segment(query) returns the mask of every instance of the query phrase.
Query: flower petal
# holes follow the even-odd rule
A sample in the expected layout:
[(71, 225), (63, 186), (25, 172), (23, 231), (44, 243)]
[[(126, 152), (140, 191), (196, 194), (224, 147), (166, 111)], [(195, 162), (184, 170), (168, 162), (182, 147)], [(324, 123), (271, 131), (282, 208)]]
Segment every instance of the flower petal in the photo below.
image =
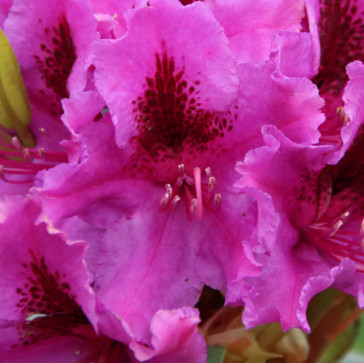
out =
[[(297, 31), (301, 30), (301, 20), (304, 16), (303, 7), (303, 1), (297, 0), (288, 2), (280, 0), (269, 1), (263, 0), (254, 1), (254, 2), (234, 0), (206, 0), (205, 2), (212, 10), (216, 18), (223, 27), (229, 40), (230, 46), (237, 57), (239, 63), (248, 62), (257, 62), (268, 59), (270, 53), (273, 34), (278, 30)], [(259, 13), (259, 16), (254, 15)]]
[[(221, 111), (231, 104), (236, 95), (237, 85), (237, 72), (234, 58), (227, 46), (227, 40), (221, 28), (207, 8), (200, 3), (185, 7), (177, 2), (164, 1), (158, 8), (144, 8), (136, 10), (130, 21), (128, 34), (120, 40), (99, 42), (94, 48), (93, 62), (96, 66), (95, 77), (97, 87), (106, 101), (116, 126), (116, 139), (119, 146), (124, 146), (129, 139), (136, 134), (135, 122), (138, 115), (138, 106), (145, 113), (155, 106), (162, 87), (167, 89), (167, 99), (160, 100), (162, 112), (184, 112), (187, 101), (197, 103), (192, 108), (202, 108), (211, 111)], [(167, 85), (166, 71), (173, 75)], [(141, 102), (147, 95), (147, 103), (143, 109)], [(157, 107), (153, 112), (159, 112)], [(178, 99), (179, 105), (174, 103)]]
[(198, 333), (197, 326), (199, 322), (198, 312), (191, 308), (183, 308), (175, 310), (164, 310), (158, 311), (151, 321), (151, 327), (152, 339), (151, 337), (152, 348), (146, 347), (142, 344), (135, 342), (130, 343), (130, 348), (135, 351), (136, 358), (140, 361), (147, 361), (152, 363), (175, 362), (182, 362), (187, 361), (193, 363), (201, 363), (206, 362), (207, 356), (206, 344), (202, 336)]

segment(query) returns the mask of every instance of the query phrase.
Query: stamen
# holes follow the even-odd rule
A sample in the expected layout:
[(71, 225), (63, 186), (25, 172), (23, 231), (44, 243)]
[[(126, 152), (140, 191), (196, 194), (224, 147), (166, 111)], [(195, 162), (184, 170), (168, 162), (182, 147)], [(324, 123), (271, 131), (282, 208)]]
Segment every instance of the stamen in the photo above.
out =
[(162, 198), (160, 202), (161, 203), (161, 207), (163, 208), (167, 207), (168, 204), (171, 198), (171, 194), (167, 193), (165, 193)]
[(182, 177), (184, 174), (184, 164), (179, 164), (178, 167), (178, 169)]
[(168, 193), (171, 197), (173, 193), (173, 191), (172, 186), (170, 184), (166, 184), (165, 187), (167, 195)]
[(356, 263), (356, 267), (359, 272), (364, 273), (364, 241), (363, 237), (364, 229), (364, 219), (362, 220), (359, 231), (355, 228), (349, 230), (344, 228), (347, 218), (351, 216), (351, 211), (346, 211), (340, 214), (339, 219), (336, 219), (335, 223), (329, 218), (321, 221), (310, 226), (307, 232), (307, 239), (314, 243), (318, 247), (335, 258), (340, 261), (344, 258), (349, 258)]
[(173, 184), (165, 183), (165, 190), (160, 201), (161, 210), (164, 211), (171, 207), (175, 207), (181, 200), (183, 198), (186, 208), (187, 220), (192, 221), (196, 216), (197, 220), (202, 220), (204, 209), (215, 212), (221, 203), (221, 193), (215, 193), (216, 185), (216, 179), (212, 175), (210, 166), (205, 169), (206, 174), (201, 174), (201, 168), (197, 166), (193, 168), (193, 176), (189, 171), (186, 172), (184, 164), (178, 164), (178, 170), (179, 174), (176, 178)]
[(18, 138), (17, 137), (13, 137), (12, 139), (12, 143), (15, 148), (19, 150), (22, 150), (23, 148)]
[(181, 199), (179, 196), (180, 195), (175, 195), (174, 198), (173, 198), (171, 203), (172, 207), (175, 207)]
[(215, 202), (218, 207), (221, 203), (222, 197), (220, 193), (216, 193), (214, 197)]
[(66, 154), (61, 152), (47, 152), (42, 148), (38, 149), (34, 148), (26, 148), (21, 145), (20, 140), (16, 137), (11, 137), (5, 133), (0, 135), (0, 178), (6, 182), (18, 184), (25, 183), (29, 183), (33, 181), (33, 177), (41, 170), (48, 169), (54, 166), (60, 162), (67, 162), (68, 159)]
[(349, 118), (346, 114), (344, 110), (344, 107), (343, 106), (339, 106), (338, 108), (337, 106), (336, 112), (337, 114), (343, 122), (345, 126), (349, 121), (350, 120)]
[(193, 198), (190, 203), (190, 214), (193, 215), (198, 213), (198, 202), (196, 198)]
[(202, 219), (203, 213), (202, 195), (201, 184), (201, 170), (199, 167), (195, 167), (193, 170), (194, 174), (195, 184), (195, 188), (197, 200), (197, 219), (200, 220)]
[(208, 185), (208, 190), (210, 194), (214, 192), (215, 191), (216, 181), (215, 177), (211, 176), (210, 178), (209, 176)]
[(329, 235), (329, 237), (331, 237), (335, 235), (338, 231), (340, 228), (344, 223), (342, 220), (338, 220), (340, 221), (336, 221), (338, 222), (334, 225), (333, 230)]

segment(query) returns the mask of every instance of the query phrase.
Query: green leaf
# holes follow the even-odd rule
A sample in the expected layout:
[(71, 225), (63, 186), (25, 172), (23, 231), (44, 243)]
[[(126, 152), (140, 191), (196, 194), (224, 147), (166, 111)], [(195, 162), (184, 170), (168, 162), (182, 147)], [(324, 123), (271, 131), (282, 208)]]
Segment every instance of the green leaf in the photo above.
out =
[(0, 29), (0, 106), (0, 124), (6, 128), (11, 129), (16, 131), (23, 144), (28, 147), (34, 146), (35, 142), (27, 127), (31, 118), (29, 102), (21, 74), (20, 69), (13, 51), (10, 44), (2, 30)]
[(207, 363), (222, 363), (224, 359), (225, 355), (225, 350), (223, 347), (215, 346), (209, 346), (208, 349), (208, 354)]
[(364, 353), (364, 314), (362, 314), (361, 317), (360, 321), (360, 325), (359, 332), (353, 347), (353, 350), (359, 352)]
[(351, 346), (356, 336), (358, 324), (352, 324), (341, 334), (327, 347), (322, 355), (318, 361), (318, 363), (328, 363), (337, 362), (348, 350)]

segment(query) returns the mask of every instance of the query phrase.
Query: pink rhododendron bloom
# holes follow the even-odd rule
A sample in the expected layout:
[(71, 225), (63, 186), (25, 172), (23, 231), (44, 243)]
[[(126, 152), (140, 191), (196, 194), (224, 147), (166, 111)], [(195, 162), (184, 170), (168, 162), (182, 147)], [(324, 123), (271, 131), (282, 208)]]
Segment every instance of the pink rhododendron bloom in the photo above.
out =
[[(251, 288), (246, 295), (245, 320), (247, 327), (262, 322), (280, 320), (285, 329), (296, 326), (309, 330), (305, 314), (309, 299), (319, 292), (331, 286), (357, 296), (360, 307), (364, 305), (364, 281), (363, 218), (364, 213), (363, 164), (363, 99), (364, 65), (358, 61), (348, 65), (348, 74), (351, 79), (345, 91), (344, 98), (347, 102), (344, 109), (353, 118), (348, 122), (362, 125), (351, 137), (352, 141), (341, 159), (337, 161), (336, 149), (329, 146), (312, 146), (295, 144), (274, 128), (270, 127), (263, 130), (266, 146), (248, 153), (243, 163), (239, 164), (238, 171), (243, 175), (237, 186), (244, 187), (249, 186), (267, 193), (280, 220), (275, 248), (271, 250), (271, 255), (263, 258), (263, 267), (261, 276), (248, 280)], [(325, 165), (326, 160), (330, 160), (331, 154), (331, 165)], [(282, 294), (286, 297), (283, 301)]]
[[(37, 362), (41, 361), (64, 362), (88, 362), (92, 361), (127, 362), (147, 361), (152, 363), (172, 361), (179, 362), (188, 360), (197, 363), (206, 361), (206, 351), (204, 339), (197, 332), (198, 314), (194, 309), (188, 308), (172, 311), (159, 311), (151, 321), (151, 340), (150, 344), (135, 339), (126, 325), (116, 318), (97, 317), (94, 294), (91, 288), (91, 280), (84, 263), (85, 243), (67, 240), (65, 234), (53, 229), (48, 232), (44, 222), (35, 226), (35, 220), (40, 210), (30, 201), (23, 202), (20, 198), (14, 197), (0, 202), (0, 250), (2, 258), (0, 263), (1, 275), (0, 286), (2, 293), (0, 297), (1, 306), (0, 323), (0, 361), (5, 362)], [(27, 238), (21, 238), (19, 231)]]
[(11, 6), (4, 25), (4, 30), (14, 50), (21, 69), (31, 106), (31, 119), (30, 130), (36, 140), (36, 148), (25, 148), (18, 139), (14, 138), (11, 132), (0, 129), (0, 151), (1, 179), (10, 184), (0, 183), (0, 193), (26, 193), (33, 182), (33, 178), (40, 170), (49, 168), (60, 162), (68, 161), (64, 148), (59, 145), (60, 141), (70, 137), (70, 133), (61, 121), (60, 117), (63, 111), (60, 99), (68, 97), (71, 91), (75, 92), (82, 89), (86, 86), (86, 75), (85, 62), (89, 51), (90, 43), (98, 37), (96, 33), (96, 22), (91, 11), (91, 7), (87, 1), (66, 2), (50, 1), (45, 4), (20, 0), (15, 0)]
[[(0, 24), (14, 49), (29, 96), (32, 118), (29, 129), (36, 142), (34, 148), (23, 142), (20, 133), (0, 127), (0, 307), (0, 362), (35, 361), (76, 362), (207, 362), (206, 343), (198, 329), (200, 320), (197, 308), (203, 311), (201, 290), (214, 289), (222, 304), (244, 307), (243, 321), (247, 329), (258, 324), (280, 321), (284, 330), (297, 326), (309, 332), (305, 308), (313, 296), (331, 286), (357, 297), (360, 305), (364, 307), (364, 162), (364, 92), (364, 65), (359, 61), (347, 63), (361, 56), (363, 1), (273, 0), (244, 1), (240, 0), (86, 0), (34, 2), (27, 0), (0, 1)], [(202, 325), (219, 317), (201, 313)], [(232, 349), (240, 332), (225, 345)]]
[(69, 133), (60, 120), (60, 116), (63, 112), (60, 99), (69, 97), (70, 93), (83, 90), (86, 85), (86, 75), (85, 64), (92, 41), (98, 38), (96, 31), (96, 21), (93, 16), (89, 2), (85, 0), (79, 0), (70, 2), (64, 1), (31, 2), (24, 0), (15, 0), (10, 10), (4, 25), (4, 31), (14, 50), (21, 69), (31, 106), (32, 121), (30, 128), (37, 141), (37, 147), (42, 147), (46, 150), (50, 146), (53, 151), (60, 150), (59, 141), (69, 137)]
[[(92, 90), (63, 101), (65, 112), (63, 120), (73, 132), (82, 150), (78, 164), (63, 164), (39, 175), (37, 193), (41, 199), (44, 213), (56, 226), (76, 233), (80, 221), (96, 229), (86, 237), (90, 245), (87, 265), (95, 277), (96, 298), (105, 308), (122, 317), (139, 337), (148, 336), (149, 322), (157, 310), (195, 304), (204, 284), (236, 294), (233, 287), (237, 279), (259, 274), (260, 267), (253, 254), (265, 252), (270, 244), (268, 228), (273, 229), (277, 219), (272, 215), (271, 226), (262, 218), (270, 216), (269, 208), (257, 208), (255, 200), (264, 197), (259, 191), (243, 194), (233, 186), (239, 177), (233, 166), (249, 149), (263, 144), (260, 130), (263, 124), (274, 124), (295, 142), (310, 144), (319, 140), (318, 125), (324, 120), (319, 108), (323, 105), (315, 87), (307, 78), (282, 76), (274, 59), (260, 64), (242, 64), (238, 66), (222, 28), (206, 5), (198, 1), (186, 7), (175, 1), (150, 1), (150, 6), (134, 10), (128, 24), (128, 33), (120, 39), (99, 41), (93, 45), (91, 62), (95, 67), (95, 84), (102, 97)], [(106, 104), (109, 112), (94, 123), (94, 116)]]

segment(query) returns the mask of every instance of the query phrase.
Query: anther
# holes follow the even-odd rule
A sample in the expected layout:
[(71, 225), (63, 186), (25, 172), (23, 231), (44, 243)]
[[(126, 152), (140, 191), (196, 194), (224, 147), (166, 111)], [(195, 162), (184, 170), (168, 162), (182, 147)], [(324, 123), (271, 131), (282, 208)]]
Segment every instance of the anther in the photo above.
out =
[(171, 197), (173, 193), (173, 190), (171, 184), (166, 184), (165, 187), (166, 193), (170, 195)]
[(160, 203), (163, 208), (167, 207), (168, 204), (171, 198), (171, 194), (167, 193), (165, 193), (161, 199)]
[(342, 216), (345, 218), (349, 217), (350, 213), (351, 212), (347, 211), (345, 213), (344, 212)]
[(31, 161), (29, 150), (28, 148), (24, 148), (23, 151), (23, 155), (24, 159), (29, 161), (30, 159)]
[(181, 199), (178, 195), (175, 195), (173, 198), (171, 203), (172, 207), (175, 207)]
[(209, 176), (208, 183), (208, 189), (210, 193), (213, 192), (214, 192), (216, 184), (216, 180), (215, 177), (211, 176), (210, 178)]
[(196, 198), (193, 198), (190, 203), (190, 210), (191, 214), (197, 214), (198, 203)]
[(181, 175), (185, 174), (184, 173), (184, 164), (179, 164), (178, 167), (178, 169)]
[(343, 106), (339, 106), (338, 108), (337, 106), (336, 112), (337, 114), (344, 123), (344, 125), (347, 124), (350, 119), (349, 118), (346, 113), (345, 114), (344, 108)]
[(38, 152), (39, 156), (43, 159), (45, 155), (45, 153), (44, 148), (39, 148)]
[(342, 220), (338, 220), (340, 221), (336, 221), (338, 222), (334, 225), (333, 230), (329, 235), (329, 237), (330, 237), (334, 236), (343, 224), (344, 224)]
[(48, 133), (46, 129), (42, 127), (40, 129), (39, 127), (39, 132), (45, 135), (49, 134)]
[(212, 176), (211, 172), (211, 168), (210, 167), (206, 167), (208, 168), (205, 168), (205, 172), (208, 179)]
[(17, 137), (13, 137), (12, 139), (12, 143), (15, 148), (19, 150), (22, 150), (23, 148), (18, 138)]

